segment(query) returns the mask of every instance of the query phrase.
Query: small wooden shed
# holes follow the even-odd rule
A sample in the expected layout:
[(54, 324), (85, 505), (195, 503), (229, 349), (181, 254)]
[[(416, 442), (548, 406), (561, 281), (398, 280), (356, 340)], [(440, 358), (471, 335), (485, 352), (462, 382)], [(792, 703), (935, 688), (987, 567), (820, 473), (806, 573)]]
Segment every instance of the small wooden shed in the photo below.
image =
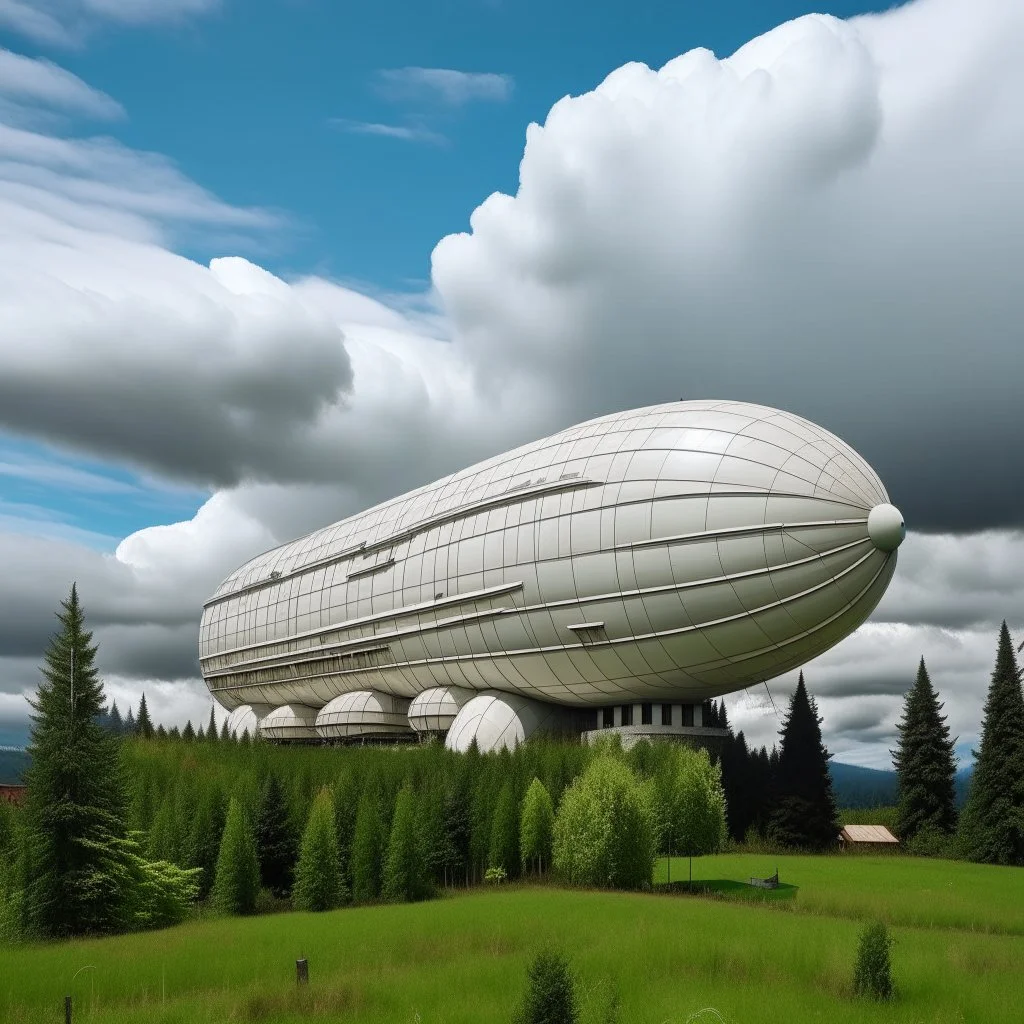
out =
[(893, 850), (899, 847), (899, 840), (883, 825), (845, 825), (840, 833), (839, 838), (842, 849)]
[(0, 784), (0, 800), (15, 804), (22, 804), (25, 795), (26, 789), (25, 785), (15, 784)]

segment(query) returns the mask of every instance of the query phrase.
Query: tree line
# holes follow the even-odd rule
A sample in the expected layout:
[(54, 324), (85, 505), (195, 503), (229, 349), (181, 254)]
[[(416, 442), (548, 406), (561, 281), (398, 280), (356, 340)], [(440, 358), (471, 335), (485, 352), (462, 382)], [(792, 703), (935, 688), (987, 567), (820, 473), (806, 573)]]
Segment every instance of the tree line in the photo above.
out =
[[(592, 745), (541, 737), (508, 752), (455, 754), (439, 743), (388, 747), (282, 747), (244, 737), (235, 743), (214, 728), (160, 733), (142, 702), (130, 733), (116, 732), (114, 709), (107, 711), (77, 593), (73, 587), (50, 647), (34, 706), (27, 802), (21, 811), (0, 807), (0, 927), (9, 935), (53, 936), (152, 927), (180, 920), (197, 902), (221, 913), (249, 913), (285, 902), (313, 911), (344, 904), (425, 898), (442, 888), (553, 874), (571, 884), (636, 888), (650, 885), (656, 855), (697, 856), (751, 836), (789, 849), (833, 849), (840, 826), (817, 707), (801, 675), (781, 727), (778, 748), (753, 750), (729, 727), (724, 702), (708, 704), (705, 721), (726, 729), (726, 739), (712, 754), (676, 744), (643, 742), (625, 752), (615, 739)], [(1024, 857), (1019, 796), (1024, 770), (1012, 776), (995, 744), (1024, 723), (1019, 674), (1005, 625), (985, 717), (975, 788), (959, 824), (974, 857), (1010, 864)], [(900, 828), (912, 837), (951, 831), (952, 742), (922, 661), (915, 686), (907, 696), (896, 759), (901, 781)], [(999, 787), (999, 800), (989, 800), (985, 786)], [(1015, 750), (1024, 755), (1024, 727)]]

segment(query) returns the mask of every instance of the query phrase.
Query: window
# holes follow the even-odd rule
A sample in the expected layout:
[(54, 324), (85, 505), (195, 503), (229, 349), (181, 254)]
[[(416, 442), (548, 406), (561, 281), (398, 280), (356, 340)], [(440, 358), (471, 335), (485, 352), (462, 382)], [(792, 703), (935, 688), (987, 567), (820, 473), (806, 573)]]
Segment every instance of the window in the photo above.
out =
[(633, 705), (622, 705), (622, 726), (631, 726), (633, 723)]
[(614, 726), (614, 707), (606, 707), (602, 709), (602, 719), (603, 717), (602, 726), (604, 728), (610, 728)]
[(652, 703), (643, 703), (641, 706), (641, 724), (646, 725), (651, 725), (653, 722), (652, 707)]
[(672, 726), (672, 704), (661, 704), (661, 724), (664, 726)]
[(684, 727), (693, 727), (694, 723), (694, 705), (690, 704), (684, 704), (682, 707), (682, 723)]

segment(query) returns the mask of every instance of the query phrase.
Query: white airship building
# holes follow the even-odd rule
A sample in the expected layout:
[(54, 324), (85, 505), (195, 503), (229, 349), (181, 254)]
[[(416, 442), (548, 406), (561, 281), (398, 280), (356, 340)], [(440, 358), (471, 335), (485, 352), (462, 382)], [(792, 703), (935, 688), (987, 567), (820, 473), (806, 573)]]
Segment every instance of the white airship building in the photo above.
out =
[(812, 422), (780, 410), (738, 402), (690, 400), (599, 417), (469, 468), (258, 556), (227, 578), (203, 608), (200, 642), (201, 669), (214, 699), (231, 711), (231, 727), (278, 741), (358, 741), (443, 736), (453, 749), (509, 747), (537, 731), (617, 731), (632, 735), (700, 735), (702, 701), (766, 681), (814, 658), (854, 631), (874, 609), (893, 575), (905, 527), (876, 473), (850, 446)]

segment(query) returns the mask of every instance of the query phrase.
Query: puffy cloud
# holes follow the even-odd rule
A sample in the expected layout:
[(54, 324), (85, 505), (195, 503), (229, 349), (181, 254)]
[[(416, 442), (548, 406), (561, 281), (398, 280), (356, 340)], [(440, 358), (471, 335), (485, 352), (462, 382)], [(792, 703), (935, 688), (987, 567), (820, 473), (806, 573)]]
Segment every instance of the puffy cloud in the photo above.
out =
[(470, 232), (447, 237), (433, 251), (433, 278), (461, 349), (500, 410), (528, 395), (544, 396), (543, 428), (603, 411), (680, 397), (727, 397), (767, 402), (807, 416), (842, 435), (874, 464), (914, 528), (956, 531), (1024, 523), (1024, 477), (1012, 467), (1008, 440), (1024, 432), (1019, 382), (1024, 372), (1017, 327), (1024, 316), (1024, 293), (1014, 282), (1024, 258), (1024, 214), (1015, 185), (1024, 172), (1024, 63), (1024, 8), (1010, 0), (982, 0), (968, 8), (952, 0), (920, 0), (897, 10), (844, 22), (815, 14), (781, 26), (721, 61), (705, 50), (693, 50), (655, 71), (637, 63), (620, 68), (590, 93), (557, 102), (542, 125), (529, 126), (517, 195), (494, 194), (473, 213)]

